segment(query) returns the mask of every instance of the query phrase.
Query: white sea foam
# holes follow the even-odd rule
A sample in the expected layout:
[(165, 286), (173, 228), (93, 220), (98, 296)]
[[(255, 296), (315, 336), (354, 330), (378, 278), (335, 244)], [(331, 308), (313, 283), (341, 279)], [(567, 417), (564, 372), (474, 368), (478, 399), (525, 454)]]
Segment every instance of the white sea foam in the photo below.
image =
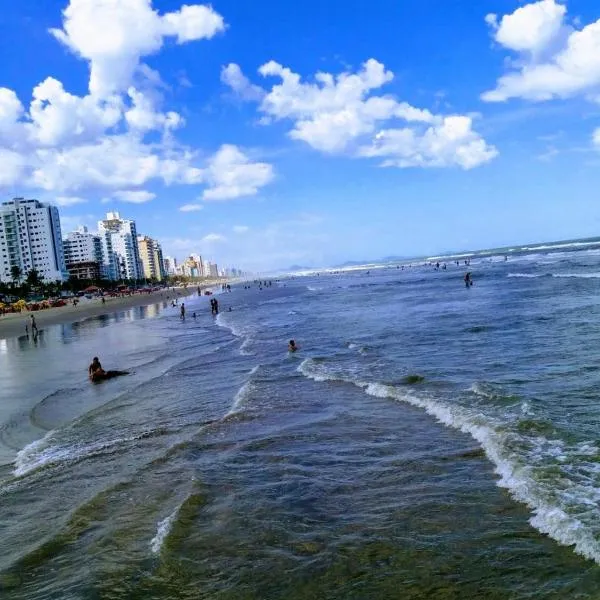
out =
[(24, 447), (16, 456), (13, 473), (14, 477), (21, 477), (46, 466), (68, 462), (72, 463), (102, 454), (110, 453), (123, 444), (145, 438), (153, 434), (152, 430), (131, 436), (106, 440), (102, 440), (89, 444), (71, 444), (67, 445), (53, 444), (53, 437), (57, 434), (51, 430), (42, 438)]
[[(306, 376), (316, 381), (344, 381), (355, 385), (374, 397), (395, 399), (422, 409), (440, 422), (469, 434), (480, 443), (487, 456), (495, 466), (495, 471), (499, 478), (497, 485), (507, 489), (515, 499), (527, 505), (534, 512), (530, 522), (532, 526), (564, 545), (574, 547), (575, 552), (600, 564), (600, 543), (595, 537), (593, 530), (578, 517), (568, 513), (569, 502), (574, 499), (578, 505), (590, 505), (600, 492), (597, 487), (570, 482), (567, 487), (569, 496), (556, 494), (554, 489), (549, 491), (534, 476), (535, 464), (528, 464), (522, 459), (542, 460), (548, 456), (565, 457), (568, 451), (561, 440), (548, 440), (541, 435), (528, 441), (534, 445), (529, 456), (519, 456), (510, 449), (510, 442), (516, 434), (505, 429), (500, 422), (496, 423), (489, 417), (464, 407), (446, 404), (436, 399), (417, 395), (400, 388), (376, 382), (368, 382), (335, 376), (322, 365), (311, 359), (306, 359), (297, 369)], [(582, 452), (591, 454), (597, 449), (592, 442), (578, 445)]]
[(571, 278), (594, 279), (600, 278), (600, 272), (594, 272), (590, 273), (548, 273), (544, 274), (520, 273), (508, 273), (506, 277), (513, 278), (538, 278), (542, 277), (565, 278)]
[(150, 544), (151, 549), (154, 554), (159, 554), (161, 550), (165, 540), (171, 531), (172, 525), (178, 514), (182, 504), (179, 504), (171, 514), (158, 523), (156, 535), (152, 539)]
[(249, 378), (247, 382), (239, 389), (234, 398), (233, 404), (228, 412), (225, 416), (226, 418), (239, 413), (244, 404), (245, 400), (249, 397), (253, 390), (253, 385), (251, 377), (257, 372), (261, 365), (256, 365), (248, 374)]

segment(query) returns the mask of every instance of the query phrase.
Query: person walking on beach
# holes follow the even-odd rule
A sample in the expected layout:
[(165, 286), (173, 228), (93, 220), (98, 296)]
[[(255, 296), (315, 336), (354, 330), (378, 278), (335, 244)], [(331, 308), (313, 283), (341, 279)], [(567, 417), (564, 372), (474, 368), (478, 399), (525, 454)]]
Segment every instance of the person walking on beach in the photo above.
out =
[(184, 320), (185, 318), (185, 305), (183, 302), (180, 308), (180, 316), (181, 320)]
[(31, 324), (31, 330), (33, 335), (37, 335), (38, 331), (38, 330), (35, 318), (33, 314), (31, 316), (30, 314)]

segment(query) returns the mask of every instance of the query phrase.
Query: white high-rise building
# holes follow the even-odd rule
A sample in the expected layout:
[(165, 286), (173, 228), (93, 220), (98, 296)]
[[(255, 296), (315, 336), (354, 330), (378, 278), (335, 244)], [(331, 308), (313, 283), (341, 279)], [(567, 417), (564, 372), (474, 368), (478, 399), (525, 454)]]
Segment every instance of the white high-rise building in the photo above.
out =
[(113, 274), (114, 269), (107, 269), (108, 260), (105, 260), (104, 253), (104, 249), (101, 235), (97, 233), (89, 233), (87, 227), (80, 226), (76, 231), (69, 233), (63, 241), (66, 265), (70, 275), (78, 278), (91, 279), (114, 279)]
[(154, 239), (144, 235), (138, 235), (137, 239), (138, 251), (141, 263), (142, 263), (143, 277), (162, 281), (166, 276), (161, 245)]
[(12, 281), (11, 267), (18, 267), (21, 271), (23, 279), (30, 271), (35, 270), (41, 278), (47, 281), (66, 280), (68, 276), (65, 262), (58, 209), (54, 206), (42, 203), (34, 199), (15, 198), (0, 205), (0, 281)]
[(176, 274), (177, 262), (176, 258), (170, 257), (165, 257), (163, 261), (164, 270), (167, 276), (171, 276)]
[(134, 220), (121, 219), (118, 212), (109, 212), (106, 219), (98, 222), (98, 230), (103, 243), (106, 268), (115, 270), (115, 266), (111, 258), (115, 254), (117, 258), (116, 272), (113, 279), (138, 279), (143, 278), (143, 271), (138, 250), (136, 225)]

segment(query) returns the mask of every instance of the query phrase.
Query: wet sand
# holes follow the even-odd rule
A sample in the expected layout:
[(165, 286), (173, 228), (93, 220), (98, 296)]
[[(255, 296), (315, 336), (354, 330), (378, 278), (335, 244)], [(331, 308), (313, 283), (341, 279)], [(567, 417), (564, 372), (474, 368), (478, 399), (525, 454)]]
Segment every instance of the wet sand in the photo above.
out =
[(162, 302), (170, 301), (174, 298), (188, 296), (197, 293), (196, 285), (188, 288), (171, 288), (148, 294), (137, 294), (130, 296), (111, 298), (107, 297), (104, 305), (99, 297), (91, 300), (84, 299), (76, 306), (70, 305), (31, 312), (26, 310), (20, 313), (10, 313), (0, 316), (0, 340), (25, 334), (25, 325), (29, 325), (30, 315), (34, 314), (39, 331), (47, 326), (73, 322), (89, 318), (112, 313), (138, 306), (142, 306)]

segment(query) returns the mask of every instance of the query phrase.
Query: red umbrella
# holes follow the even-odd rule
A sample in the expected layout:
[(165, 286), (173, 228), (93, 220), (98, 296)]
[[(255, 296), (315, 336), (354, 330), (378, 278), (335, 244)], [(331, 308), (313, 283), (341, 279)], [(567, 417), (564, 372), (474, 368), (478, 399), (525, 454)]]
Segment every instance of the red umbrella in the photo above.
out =
[(82, 291), (86, 293), (101, 291), (100, 290), (102, 289), (96, 286), (89, 286)]

